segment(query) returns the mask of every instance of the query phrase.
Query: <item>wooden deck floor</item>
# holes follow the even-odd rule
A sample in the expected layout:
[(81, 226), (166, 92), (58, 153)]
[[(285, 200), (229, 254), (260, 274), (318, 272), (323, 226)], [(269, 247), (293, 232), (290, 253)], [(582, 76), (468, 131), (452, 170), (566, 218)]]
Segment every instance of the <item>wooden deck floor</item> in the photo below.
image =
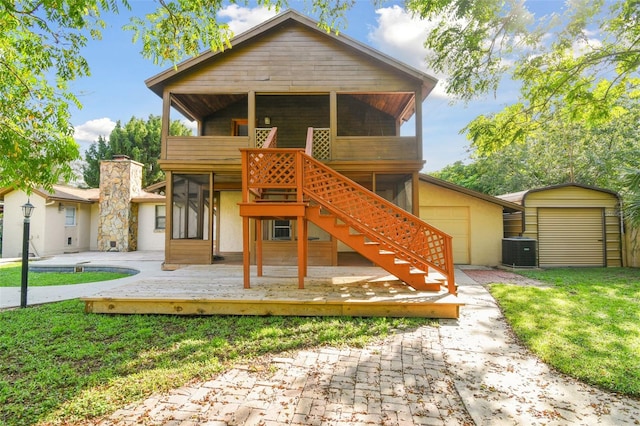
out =
[(87, 312), (119, 314), (234, 315), (354, 316), (426, 317), (437, 318), (457, 318), (462, 304), (458, 298), (445, 292), (417, 292), (377, 267), (354, 266), (332, 267), (309, 267), (304, 289), (298, 289), (297, 267), (264, 266), (264, 277), (257, 277), (252, 267), (251, 289), (243, 289), (242, 265), (189, 265), (174, 271), (163, 271), (111, 290), (84, 299)]

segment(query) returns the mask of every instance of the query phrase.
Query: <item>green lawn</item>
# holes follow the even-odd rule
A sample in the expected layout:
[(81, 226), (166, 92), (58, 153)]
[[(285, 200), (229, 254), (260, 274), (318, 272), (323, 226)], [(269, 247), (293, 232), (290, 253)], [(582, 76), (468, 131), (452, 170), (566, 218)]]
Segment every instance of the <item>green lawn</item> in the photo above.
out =
[(76, 300), (45, 305), (19, 310), (0, 312), (0, 425), (27, 425), (42, 421), (62, 424), (83, 423), (94, 417), (108, 414), (129, 403), (140, 400), (154, 392), (163, 392), (180, 386), (194, 379), (205, 379), (238, 363), (245, 363), (261, 355), (323, 345), (346, 345), (359, 347), (401, 329), (412, 328), (437, 322), (421, 319), (262, 317), (234, 317), (228, 316), (188, 317), (149, 315), (100, 315), (83, 313), (83, 303)]
[[(71, 273), (47, 272), (29, 272), (28, 277), (28, 286), (43, 286), (64, 285), (104, 281), (120, 278), (128, 276), (128, 274), (109, 272), (93, 272)], [(19, 287), (21, 284), (21, 262), (8, 263), (0, 264), (0, 287)]]
[(552, 285), (546, 288), (496, 284), (490, 285), (490, 291), (498, 301), (505, 315), (515, 332), (530, 349), (544, 361), (558, 370), (583, 381), (609, 390), (640, 397), (640, 269), (622, 268), (575, 268), (518, 272), (523, 275)]

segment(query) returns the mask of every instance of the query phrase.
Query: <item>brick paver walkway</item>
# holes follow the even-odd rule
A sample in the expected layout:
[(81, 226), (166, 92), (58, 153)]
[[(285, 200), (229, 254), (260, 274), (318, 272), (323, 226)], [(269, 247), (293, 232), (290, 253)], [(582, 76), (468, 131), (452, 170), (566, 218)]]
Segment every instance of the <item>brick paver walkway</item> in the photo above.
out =
[(311, 351), (300, 351), (287, 358), (282, 357), (266, 359), (257, 367), (236, 368), (207, 382), (181, 388), (163, 396), (149, 399), (143, 404), (118, 411), (100, 425), (123, 425), (158, 424), (170, 426), (271, 425), (469, 425), (473, 423), (448, 376), (437, 327), (422, 327), (413, 331), (405, 331), (377, 344), (361, 349), (323, 348)]

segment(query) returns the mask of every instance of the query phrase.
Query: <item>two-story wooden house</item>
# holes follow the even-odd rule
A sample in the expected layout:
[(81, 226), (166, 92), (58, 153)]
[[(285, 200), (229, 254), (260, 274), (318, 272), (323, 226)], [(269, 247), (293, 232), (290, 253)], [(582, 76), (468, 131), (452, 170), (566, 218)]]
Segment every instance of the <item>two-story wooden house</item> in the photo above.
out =
[[(166, 264), (209, 264), (219, 255), (245, 254), (245, 265), (250, 251), (253, 262), (298, 264), (302, 255), (312, 265), (336, 265), (339, 252), (354, 250), (382, 266), (387, 261), (368, 251), (393, 254), (391, 264), (405, 263), (414, 270), (434, 267), (453, 281), (450, 237), (417, 220), (419, 204), (419, 171), (423, 168), (422, 135), (422, 103), (437, 83), (436, 79), (344, 35), (325, 32), (313, 20), (289, 10), (232, 39), (230, 50), (204, 53), (145, 81), (148, 87), (163, 99), (163, 127), (160, 165), (167, 174)], [(175, 110), (198, 124), (196, 136), (169, 136), (169, 124)], [(366, 219), (362, 217), (379, 210), (384, 218)], [(318, 187), (333, 187), (332, 195), (321, 195)], [(401, 133), (401, 126), (412, 117), (415, 124)], [(349, 207), (340, 205), (344, 193)], [(344, 177), (361, 185), (353, 187)], [(357, 241), (349, 235), (362, 234)], [(405, 249), (408, 255), (396, 255)], [(327, 215), (335, 225), (328, 224)]]

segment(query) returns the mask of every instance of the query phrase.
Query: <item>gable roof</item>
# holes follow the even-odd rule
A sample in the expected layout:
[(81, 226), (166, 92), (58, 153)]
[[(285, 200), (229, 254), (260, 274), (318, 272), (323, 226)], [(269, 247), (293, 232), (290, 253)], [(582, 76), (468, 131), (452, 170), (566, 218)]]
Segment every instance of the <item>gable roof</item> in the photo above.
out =
[[(91, 204), (99, 201), (99, 188), (80, 188), (57, 184), (53, 186), (52, 191), (48, 191), (43, 188), (37, 188), (33, 190), (33, 193), (43, 198), (47, 201), (68, 202)], [(166, 199), (165, 195), (153, 193), (144, 189), (130, 200), (134, 203), (163, 203)], [(15, 190), (9, 187), (0, 188), (0, 198)]]
[[(85, 189), (56, 184), (52, 186), (52, 191), (45, 190), (44, 188), (34, 188), (32, 192), (49, 201), (63, 201), (83, 203), (92, 203), (98, 200), (99, 194), (99, 189), (93, 188)], [(9, 186), (4, 188), (0, 189), (0, 196), (3, 196), (15, 190)]]
[(582, 184), (576, 183), (563, 183), (565, 184), (560, 184), (526, 190), (497, 196), (500, 199), (524, 206), (527, 196), (532, 193), (569, 187), (574, 187), (608, 193), (619, 199), (619, 194), (614, 191), (602, 188)]
[(523, 207), (510, 201), (472, 190), (456, 184), (436, 178), (432, 176), (424, 174), (420, 174), (419, 177), (420, 180), (434, 185), (480, 199), (503, 207), (504, 210), (508, 212), (513, 212), (524, 211)]
[[(318, 27), (318, 22), (311, 19), (293, 10), (287, 10), (255, 27), (232, 38), (230, 42), (232, 47), (239, 47), (250, 42), (259, 36), (287, 22), (296, 22), (324, 36), (334, 40), (346, 48), (367, 56), (378, 62), (382, 66), (389, 67), (411, 78), (422, 82), (422, 99), (424, 100), (437, 84), (437, 79), (427, 74), (397, 60), (343, 34), (338, 35), (333, 32), (327, 32)], [(209, 50), (197, 56), (193, 57), (150, 78), (145, 81), (146, 86), (162, 98), (164, 86), (182, 73), (192, 69), (206, 62), (223, 56), (229, 49), (220, 51)]]

